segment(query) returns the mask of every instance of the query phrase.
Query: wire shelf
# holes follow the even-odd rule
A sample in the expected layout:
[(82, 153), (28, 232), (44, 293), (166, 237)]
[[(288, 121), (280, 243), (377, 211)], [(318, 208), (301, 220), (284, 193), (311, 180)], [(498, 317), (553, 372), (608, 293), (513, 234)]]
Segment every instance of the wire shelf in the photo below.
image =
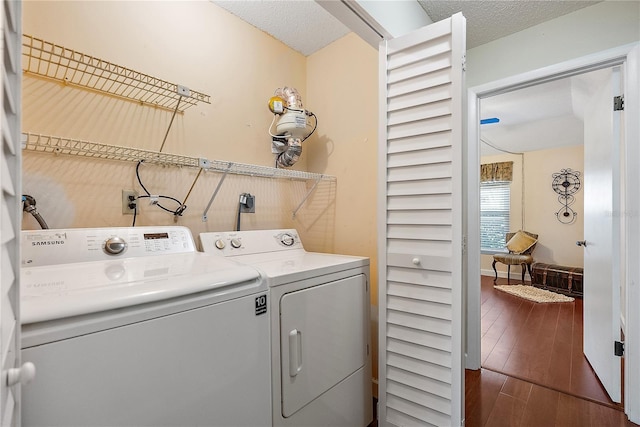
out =
[(29, 151), (77, 156), (112, 160), (136, 162), (142, 160), (149, 163), (170, 166), (202, 168), (207, 171), (227, 173), (267, 178), (278, 178), (300, 180), (335, 181), (336, 177), (327, 175), (286, 169), (279, 169), (270, 167), (217, 160), (209, 160), (202, 158), (163, 153), (154, 151), (106, 144), (75, 139), (24, 132), (22, 139), (22, 148)]
[(22, 38), (23, 72), (31, 74), (87, 89), (109, 94), (118, 97), (171, 110), (177, 109), (181, 112), (200, 102), (211, 103), (209, 95), (188, 89), (183, 86), (165, 81), (110, 62), (81, 53), (29, 35), (24, 34)]
[(157, 152), (153, 151), (98, 143), (81, 140), (58, 137), (31, 133), (23, 133), (22, 148), (29, 151), (71, 155), (94, 158), (136, 162), (140, 160), (151, 163), (167, 165), (199, 167), (199, 159), (191, 157)]

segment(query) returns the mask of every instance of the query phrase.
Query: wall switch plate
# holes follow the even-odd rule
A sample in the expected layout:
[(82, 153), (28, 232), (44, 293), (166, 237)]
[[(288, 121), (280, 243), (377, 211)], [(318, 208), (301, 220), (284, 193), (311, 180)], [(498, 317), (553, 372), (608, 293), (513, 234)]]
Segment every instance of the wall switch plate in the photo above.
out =
[(138, 192), (133, 190), (122, 190), (122, 214), (134, 214), (134, 207), (137, 207), (138, 199), (137, 201), (138, 196)]

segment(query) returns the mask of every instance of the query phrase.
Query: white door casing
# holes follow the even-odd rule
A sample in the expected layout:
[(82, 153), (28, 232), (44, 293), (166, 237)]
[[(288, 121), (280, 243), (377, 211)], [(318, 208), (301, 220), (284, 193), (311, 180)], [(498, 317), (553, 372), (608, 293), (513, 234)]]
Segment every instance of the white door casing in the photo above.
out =
[[(625, 412), (631, 421), (640, 425), (640, 377), (638, 373), (640, 366), (640, 306), (640, 243), (640, 186), (636, 184), (640, 181), (640, 124), (638, 120), (630, 119), (623, 122), (623, 131), (625, 139), (624, 150), (625, 168), (624, 203), (626, 220), (624, 230), (627, 237), (625, 241), (623, 263), (625, 283), (625, 365), (624, 380)], [(624, 65), (625, 116), (631, 118), (640, 117), (640, 82), (638, 78), (640, 74), (640, 44), (636, 44), (628, 53)]]
[[(633, 183), (640, 182), (640, 121), (628, 120), (623, 123), (624, 151), (627, 166), (622, 180), (629, 185), (623, 185), (624, 191), (625, 222), (624, 229), (627, 236), (622, 257), (626, 294), (625, 303), (626, 321), (625, 354), (625, 411), (631, 422), (640, 423), (640, 378), (637, 373), (640, 368), (640, 311), (636, 309), (640, 304), (640, 248), (640, 186)], [(479, 144), (479, 100), (487, 97), (586, 72), (620, 65), (624, 68), (625, 116), (630, 117), (640, 117), (640, 84), (638, 80), (640, 57), (640, 44), (633, 43), (590, 55), (474, 87), (468, 89), (468, 139), (470, 147), (475, 144), (476, 151)], [(478, 273), (469, 275), (467, 302), (467, 354), (472, 363), (480, 360), (480, 343), (479, 330), (476, 326), (480, 324), (480, 279)], [(479, 174), (469, 173), (468, 180), (467, 206), (475, 206), (479, 197)], [(479, 235), (479, 222), (470, 212), (467, 224), (469, 235)], [(480, 255), (479, 241), (468, 239), (469, 261), (475, 254)], [(470, 149), (470, 162), (474, 150)]]
[(620, 240), (620, 206), (618, 194), (620, 190), (619, 174), (620, 168), (620, 135), (614, 119), (622, 113), (613, 111), (613, 93), (619, 93), (619, 67), (613, 70), (600, 70), (604, 78), (597, 91), (585, 106), (584, 115), (584, 241), (584, 331), (583, 349), (586, 357), (612, 400), (619, 403), (621, 399), (621, 385), (620, 358), (614, 355), (614, 341), (620, 341), (620, 307), (619, 266), (620, 252), (617, 244)]
[(458, 426), (463, 422), (464, 400), (462, 301), (462, 204), (463, 102), (465, 39), (465, 18), (459, 13), (450, 18), (398, 38), (382, 42), (380, 48), (379, 199), (378, 203), (379, 233), (379, 422), (381, 426), (419, 425)]
[(0, 133), (2, 140), (0, 154), (0, 182), (2, 190), (0, 194), (0, 275), (1, 300), (0, 305), (0, 354), (2, 365), (2, 374), (0, 378), (0, 421), (2, 426), (20, 426), (20, 393), (21, 381), (26, 380), (29, 368), (20, 371), (20, 355), (19, 351), (20, 329), (19, 317), (20, 235), (22, 212), (20, 120), (21, 104), (21, 2), (5, 0), (0, 8), (0, 19), (3, 53), (0, 57), (2, 72), (0, 76), (0, 87), (2, 103), (0, 126)]

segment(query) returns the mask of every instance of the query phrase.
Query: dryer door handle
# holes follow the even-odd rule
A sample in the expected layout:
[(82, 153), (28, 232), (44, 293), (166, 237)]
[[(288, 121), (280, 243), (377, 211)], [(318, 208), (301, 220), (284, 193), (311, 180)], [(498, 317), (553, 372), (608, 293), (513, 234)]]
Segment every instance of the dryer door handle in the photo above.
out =
[(302, 365), (302, 346), (301, 331), (294, 329), (289, 332), (289, 373), (291, 377), (295, 377), (301, 371)]

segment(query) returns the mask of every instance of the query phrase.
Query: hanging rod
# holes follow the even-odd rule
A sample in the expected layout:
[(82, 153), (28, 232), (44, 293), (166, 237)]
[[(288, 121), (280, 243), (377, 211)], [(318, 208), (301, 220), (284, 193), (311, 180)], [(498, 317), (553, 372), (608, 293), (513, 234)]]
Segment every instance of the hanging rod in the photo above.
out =
[(265, 178), (273, 178), (297, 180), (310, 180), (337, 181), (333, 176), (294, 170), (274, 168), (270, 167), (186, 156), (154, 151), (67, 138), (24, 132), (22, 136), (22, 149), (29, 151), (105, 159), (136, 162), (140, 160), (150, 163), (169, 166), (201, 168), (207, 171), (251, 176)]
[(82, 88), (109, 94), (118, 97), (171, 110), (175, 109), (179, 102), (181, 113), (188, 108), (200, 102), (211, 103), (209, 95), (192, 90), (182, 85), (171, 83), (125, 67), (28, 35), (23, 34), (22, 41), (23, 73), (35, 75)]

